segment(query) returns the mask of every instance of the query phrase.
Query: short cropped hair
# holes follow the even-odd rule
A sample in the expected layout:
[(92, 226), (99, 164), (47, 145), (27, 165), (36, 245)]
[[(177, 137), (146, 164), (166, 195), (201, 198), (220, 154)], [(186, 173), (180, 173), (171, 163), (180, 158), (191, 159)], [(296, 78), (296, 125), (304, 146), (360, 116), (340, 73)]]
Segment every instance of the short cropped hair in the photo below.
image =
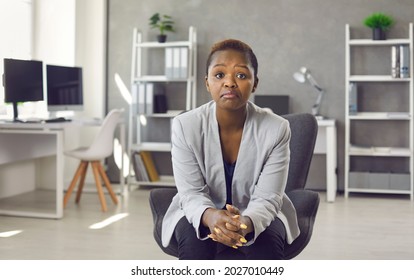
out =
[(254, 71), (254, 77), (256, 81), (259, 78), (257, 77), (258, 71), (258, 63), (257, 58), (253, 51), (249, 45), (239, 40), (233, 39), (227, 39), (222, 41), (215, 43), (212, 47), (206, 63), (206, 75), (208, 75), (208, 70), (212, 60), (214, 53), (225, 50), (233, 50), (238, 51), (245, 54), (252, 66)]

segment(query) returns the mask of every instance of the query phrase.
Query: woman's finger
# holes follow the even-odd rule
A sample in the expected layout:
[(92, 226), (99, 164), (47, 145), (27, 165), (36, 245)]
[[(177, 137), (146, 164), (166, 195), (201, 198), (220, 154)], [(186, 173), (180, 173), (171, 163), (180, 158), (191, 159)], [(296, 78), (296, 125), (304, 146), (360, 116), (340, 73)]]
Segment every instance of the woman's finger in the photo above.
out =
[(235, 215), (240, 215), (240, 210), (236, 207), (232, 205), (228, 204), (226, 204), (226, 210)]
[(240, 228), (236, 226), (229, 223), (227, 223), (225, 224), (226, 228), (227, 229), (231, 231), (238, 231), (239, 229)]

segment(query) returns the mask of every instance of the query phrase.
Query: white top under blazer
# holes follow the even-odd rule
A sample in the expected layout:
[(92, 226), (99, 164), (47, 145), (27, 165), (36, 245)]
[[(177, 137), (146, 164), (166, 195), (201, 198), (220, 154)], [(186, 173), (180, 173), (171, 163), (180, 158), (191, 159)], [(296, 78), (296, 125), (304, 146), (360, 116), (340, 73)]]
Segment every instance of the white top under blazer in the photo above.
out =
[[(242, 215), (250, 217), (254, 226), (254, 237), (245, 245), (250, 245), (257, 237), (277, 216), (285, 225), (287, 236), (287, 241), (290, 245), (300, 232), (297, 220), (296, 211), (292, 203), (285, 193), (290, 157), (289, 143), (290, 139), (290, 131), (289, 122), (285, 119), (248, 102), (247, 107), (247, 113), (232, 182), (232, 203), (241, 210)], [(167, 248), (178, 222), (184, 215), (195, 229), (198, 238), (203, 239), (209, 238), (201, 235), (199, 229), (203, 212), (210, 207), (220, 209), (225, 206), (226, 198), (226, 185), (219, 133), (219, 129), (216, 117), (216, 104), (213, 100), (204, 105), (175, 117), (172, 124), (172, 159), (174, 178), (178, 192), (168, 209), (163, 220), (162, 229), (162, 244)]]

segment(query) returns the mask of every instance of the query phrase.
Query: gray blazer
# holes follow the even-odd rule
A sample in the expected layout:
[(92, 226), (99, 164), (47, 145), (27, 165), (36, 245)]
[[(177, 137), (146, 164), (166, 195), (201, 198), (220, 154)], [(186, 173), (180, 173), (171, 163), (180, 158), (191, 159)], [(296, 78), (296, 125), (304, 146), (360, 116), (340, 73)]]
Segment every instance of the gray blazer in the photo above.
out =
[[(288, 168), (290, 157), (289, 143), (290, 137), (290, 130), (288, 121), (249, 102), (247, 106), (247, 114), (232, 183), (232, 200), (234, 205), (239, 208), (242, 214), (250, 217), (254, 226), (254, 238), (245, 245), (251, 244), (257, 237), (276, 217), (280, 218), (286, 227), (287, 241), (289, 245), (300, 233), (294, 206), (284, 192), (288, 174)], [(163, 246), (167, 247), (171, 239), (176, 225), (184, 215), (194, 227), (198, 238), (206, 240), (207, 236), (200, 236), (199, 228), (203, 212), (210, 207), (220, 209), (226, 204), (226, 187), (222, 153), (220, 143), (218, 124), (216, 118), (216, 105), (213, 100), (199, 107), (175, 117), (172, 124), (172, 158), (174, 177), (178, 191), (164, 217), (162, 228), (162, 240)]]

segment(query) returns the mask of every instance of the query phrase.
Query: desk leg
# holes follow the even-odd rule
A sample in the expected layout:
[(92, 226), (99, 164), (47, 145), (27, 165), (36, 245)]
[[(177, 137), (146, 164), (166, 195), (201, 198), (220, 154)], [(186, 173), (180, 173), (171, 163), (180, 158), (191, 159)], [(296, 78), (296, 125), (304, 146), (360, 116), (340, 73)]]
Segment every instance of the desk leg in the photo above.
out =
[(56, 155), (56, 218), (62, 218), (63, 216), (63, 199), (64, 185), (63, 187), (64, 181), (64, 158), (63, 154), (64, 144), (64, 139), (63, 132), (59, 131), (56, 135), (56, 146), (57, 150)]
[(120, 177), (120, 194), (123, 195), (127, 193), (127, 188), (126, 190), (124, 181), (125, 180), (124, 175), (124, 168), (125, 168), (124, 164), (125, 156), (124, 156), (126, 148), (125, 150), (125, 146), (125, 124), (123, 123), (121, 124), (120, 125), (120, 132), (121, 156), (121, 160)]
[(335, 200), (337, 189), (337, 182), (336, 167), (337, 163), (336, 152), (337, 148), (336, 139), (336, 127), (327, 127), (326, 130), (326, 163), (327, 185), (327, 202), (334, 202)]

